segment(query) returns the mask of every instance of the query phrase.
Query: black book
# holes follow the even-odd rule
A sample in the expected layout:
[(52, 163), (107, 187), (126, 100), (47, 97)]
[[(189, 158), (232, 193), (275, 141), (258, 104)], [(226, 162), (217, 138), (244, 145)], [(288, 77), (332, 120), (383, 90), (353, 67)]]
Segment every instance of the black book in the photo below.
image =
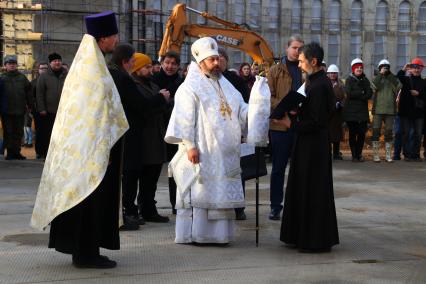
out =
[(280, 102), (277, 106), (273, 111), (269, 118), (272, 119), (281, 119), (286, 115), (284, 114), (294, 110), (296, 110), (301, 104), (306, 98), (305, 96), (295, 91), (290, 91)]

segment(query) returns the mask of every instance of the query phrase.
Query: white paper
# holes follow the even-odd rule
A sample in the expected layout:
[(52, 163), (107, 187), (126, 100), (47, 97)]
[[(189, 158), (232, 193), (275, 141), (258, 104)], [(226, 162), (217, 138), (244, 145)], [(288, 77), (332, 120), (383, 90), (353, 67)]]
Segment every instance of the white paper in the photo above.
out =
[(251, 155), (255, 153), (255, 146), (247, 144), (248, 143), (242, 143), (240, 147), (240, 155), (241, 157)]
[(305, 83), (303, 83), (303, 85), (297, 90), (297, 94), (298, 93), (304, 96), (305, 97), (307, 96), (305, 92)]

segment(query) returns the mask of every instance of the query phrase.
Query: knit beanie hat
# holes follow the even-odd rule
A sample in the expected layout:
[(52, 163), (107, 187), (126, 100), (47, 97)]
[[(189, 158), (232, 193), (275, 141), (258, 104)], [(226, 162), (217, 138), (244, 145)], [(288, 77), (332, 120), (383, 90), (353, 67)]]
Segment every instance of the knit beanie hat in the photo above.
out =
[(144, 54), (140, 53), (135, 53), (133, 56), (135, 61), (132, 69), (132, 73), (147, 65), (152, 64), (152, 61), (150, 57)]

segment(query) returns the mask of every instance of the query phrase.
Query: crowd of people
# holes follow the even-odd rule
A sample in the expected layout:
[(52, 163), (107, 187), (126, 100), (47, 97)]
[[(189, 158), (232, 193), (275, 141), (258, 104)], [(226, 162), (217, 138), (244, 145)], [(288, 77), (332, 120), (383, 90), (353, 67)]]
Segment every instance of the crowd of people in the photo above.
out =
[[(187, 188), (178, 187), (173, 176), (168, 179), (171, 212), (176, 215), (176, 243), (227, 244), (233, 239), (233, 219), (246, 220), (244, 209), (245, 184), (240, 177), (239, 152), (247, 119), (249, 98), (259, 72), (258, 64), (243, 63), (238, 70), (229, 69), (226, 50), (217, 46), (216, 40), (206, 37), (195, 41), (191, 49), (195, 62), (181, 66), (179, 54), (170, 50), (157, 62), (127, 44), (119, 44), (114, 13), (102, 13), (86, 17), (87, 30), (70, 70), (63, 63), (60, 55), (54, 52), (48, 56), (48, 63), (38, 63), (37, 77), (31, 82), (17, 70), (17, 58), (13, 54), (5, 57), (5, 71), (0, 78), (0, 112), (4, 133), (6, 160), (23, 159), (21, 145), (32, 146), (30, 120), (34, 118), (36, 158), (46, 159), (31, 224), (41, 229), (51, 224), (49, 247), (71, 255), (75, 267), (112, 268), (117, 263), (100, 254), (99, 248), (119, 249), (119, 230), (136, 230), (147, 222), (169, 223), (169, 217), (160, 215), (156, 207), (157, 184), (164, 164), (181, 155), (194, 166), (201, 164), (198, 182), (194, 182)], [(370, 123), (369, 100), (372, 100), (372, 132), (373, 162), (380, 162), (380, 136), (384, 124), (385, 158), (387, 162), (401, 159), (401, 151), (406, 161), (421, 161), (420, 151), (426, 113), (426, 81), (420, 76), (425, 64), (419, 57), (414, 59), (395, 75), (390, 72), (391, 64), (385, 58), (377, 65), (377, 74), (371, 81), (366, 77), (362, 60), (356, 57), (351, 64), (351, 73), (344, 81), (339, 78), (339, 68), (335, 65), (325, 66), (323, 49), (316, 43), (306, 44), (300, 36), (291, 36), (287, 42), (286, 55), (268, 70), (267, 77), (271, 98), (272, 112), (290, 92), (302, 92), (306, 98), (303, 103), (280, 119), (271, 119), (269, 129), (269, 149), (272, 161), (270, 180), (270, 220), (282, 220), (280, 240), (303, 251), (316, 252), (328, 251), (339, 242), (332, 181), (332, 160), (343, 160), (340, 144), (344, 136), (344, 124), (348, 129), (352, 162), (362, 162), (366, 133)], [(122, 188), (123, 223), (118, 225), (118, 191)], [(286, 191), (284, 191), (285, 169), (291, 159)], [(107, 64), (105, 54), (112, 55)]]

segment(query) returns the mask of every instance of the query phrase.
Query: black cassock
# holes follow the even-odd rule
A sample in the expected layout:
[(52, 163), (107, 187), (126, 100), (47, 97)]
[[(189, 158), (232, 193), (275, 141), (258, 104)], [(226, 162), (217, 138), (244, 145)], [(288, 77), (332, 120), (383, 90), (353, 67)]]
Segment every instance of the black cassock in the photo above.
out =
[[(89, 196), (80, 203), (69, 210), (56, 217), (51, 223), (49, 243), (49, 248), (54, 248), (60, 252), (82, 256), (89, 256), (98, 255), (100, 247), (113, 250), (120, 249), (119, 236), (119, 229), (118, 225), (121, 175), (122, 152), (123, 149), (122, 137), (113, 147), (110, 152), (110, 163), (107, 168), (105, 175), (100, 184)], [(153, 96), (149, 99), (141, 95), (134, 81), (125, 70), (113, 64), (109, 70), (120, 95), (120, 97), (130, 128), (138, 127), (143, 115), (146, 111), (167, 103), (161, 95)]]
[(293, 123), (296, 129), (295, 142), (291, 158), (291, 162), (285, 197), (280, 239), (287, 244), (295, 245), (298, 249), (315, 250), (321, 250), (330, 248), (339, 243), (337, 223), (334, 200), (332, 170), (332, 165), (329, 140), (329, 122), (334, 106), (334, 95), (332, 86), (324, 71), (318, 71), (308, 77), (306, 89), (307, 98), (299, 110), (297, 121)]

